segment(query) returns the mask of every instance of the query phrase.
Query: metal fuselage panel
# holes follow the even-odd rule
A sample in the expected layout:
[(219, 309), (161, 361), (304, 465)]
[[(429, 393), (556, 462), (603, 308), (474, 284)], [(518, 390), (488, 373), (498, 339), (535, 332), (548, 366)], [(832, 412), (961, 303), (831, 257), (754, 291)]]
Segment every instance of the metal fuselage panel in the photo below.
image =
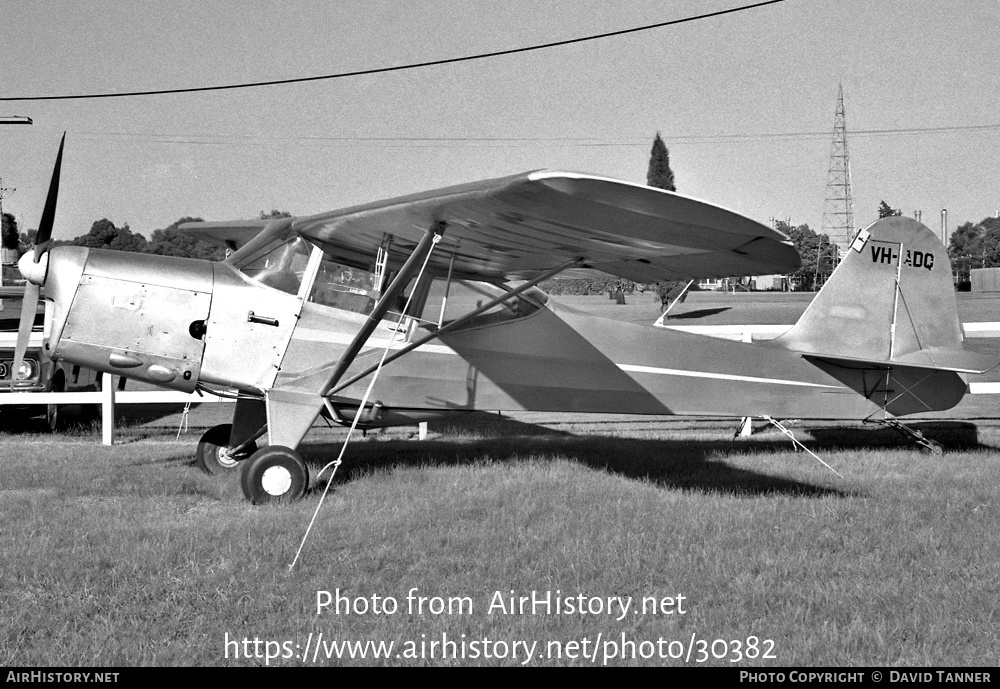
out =
[[(366, 315), (327, 307), (308, 302), (303, 304), (298, 322), (292, 334), (275, 384), (312, 389), (320, 385), (335, 362), (339, 359), (367, 319)], [(392, 334), (381, 324), (366, 343), (367, 347), (357, 359), (366, 358), (366, 353), (383, 349)], [(398, 341), (402, 344), (403, 338), (399, 336)]]
[[(549, 305), (520, 320), (453, 332), (442, 336), (437, 345), (423, 346), (384, 367), (371, 397), (389, 408), (457, 410), (516, 410), (724, 416), (769, 416), (789, 418), (864, 418), (880, 410), (885, 395), (866, 396), (792, 351), (609, 320), (583, 314), (550, 300)], [(369, 381), (367, 377), (338, 394), (360, 399)], [(374, 352), (357, 359), (349, 375), (373, 362)]]
[[(192, 323), (207, 318), (212, 297), (212, 270), (210, 262), (113, 251), (89, 250), (69, 309), (52, 339), (53, 358), (67, 360), (96, 369), (185, 391), (193, 390), (199, 378), (204, 341), (192, 331)], [(67, 301), (68, 294), (64, 288), (56, 303)], [(53, 261), (59, 257), (53, 250)]]
[(299, 315), (302, 303), (297, 296), (257, 284), (244, 277), (233, 267), (224, 263), (213, 263), (215, 282), (211, 310), (207, 317), (202, 377), (204, 382), (233, 387), (248, 391), (262, 391), (272, 387)]
[(302, 301), (295, 296), (251, 282), (227, 264), (192, 259), (58, 246), (52, 252), (52, 267), (45, 287), (57, 313), (50, 342), (54, 358), (184, 391), (193, 391), (199, 381), (259, 392), (271, 387), (297, 320)]

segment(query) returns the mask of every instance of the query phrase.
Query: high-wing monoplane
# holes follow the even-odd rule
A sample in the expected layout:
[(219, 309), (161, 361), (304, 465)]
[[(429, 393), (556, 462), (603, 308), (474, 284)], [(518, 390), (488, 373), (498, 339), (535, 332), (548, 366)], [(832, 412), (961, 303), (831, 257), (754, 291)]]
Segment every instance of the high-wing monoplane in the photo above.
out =
[(240, 465), (243, 493), (255, 503), (302, 495), (309, 482), (308, 468), (296, 450), (318, 417), (365, 428), (411, 424), (472, 410), (521, 410), (825, 419), (882, 419), (951, 408), (968, 392), (964, 374), (989, 369), (992, 364), (964, 347), (947, 254), (932, 232), (912, 219), (887, 217), (859, 233), (846, 257), (794, 327), (773, 342), (742, 343), (593, 317), (559, 304), (536, 285), (573, 268), (589, 268), (639, 282), (792, 272), (800, 259), (784, 235), (728, 210), (667, 191), (585, 174), (539, 170), (304, 217), (185, 225), (184, 229), (227, 245), (235, 251), (219, 262), (50, 245), (62, 153), (62, 143), (34, 249), (19, 261), (27, 291), (15, 365), (22, 355), (41, 286), (55, 311), (47, 345), (53, 358), (183, 391), (207, 390), (236, 397), (233, 422), (206, 431), (197, 448), (197, 464), (211, 473)]

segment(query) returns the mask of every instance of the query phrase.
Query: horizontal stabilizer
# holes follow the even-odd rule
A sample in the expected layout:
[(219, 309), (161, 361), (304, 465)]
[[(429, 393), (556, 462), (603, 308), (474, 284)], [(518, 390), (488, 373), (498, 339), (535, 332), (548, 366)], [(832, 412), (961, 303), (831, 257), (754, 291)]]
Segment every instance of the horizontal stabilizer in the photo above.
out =
[(859, 365), (865, 367), (885, 368), (898, 367), (924, 368), (961, 373), (980, 374), (995, 368), (998, 363), (995, 358), (989, 355), (961, 348), (938, 347), (921, 350), (887, 360), (883, 360), (843, 355), (826, 355), (804, 354), (808, 359), (821, 359), (836, 364)]

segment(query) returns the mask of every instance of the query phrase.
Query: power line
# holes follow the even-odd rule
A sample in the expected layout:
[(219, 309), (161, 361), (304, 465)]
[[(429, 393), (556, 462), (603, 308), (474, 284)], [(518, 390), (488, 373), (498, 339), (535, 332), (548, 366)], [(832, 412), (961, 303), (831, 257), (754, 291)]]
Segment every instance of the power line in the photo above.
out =
[[(311, 144), (352, 145), (385, 145), (407, 147), (500, 147), (513, 148), (525, 146), (554, 145), (573, 147), (649, 147), (649, 140), (641, 137), (531, 136), (334, 136), (330, 135), (264, 136), (253, 134), (220, 134), (189, 132), (118, 132), (81, 130), (74, 134), (88, 138), (141, 139), (163, 144), (220, 145), (255, 144), (271, 142), (294, 142)], [(797, 141), (829, 139), (829, 132), (812, 131), (745, 134), (691, 134), (667, 135), (671, 145), (695, 145), (741, 143), (764, 141)], [(1000, 122), (995, 124), (850, 130), (851, 138), (931, 135), (935, 134), (988, 132), (1000, 130)]]
[(45, 96), (0, 97), (0, 101), (36, 101), (113, 98), (190, 93), (241, 89), (268, 86), (285, 85), (377, 74), (457, 63), (529, 52), (625, 35), (739, 12), (779, 3), (786, 0), (766, 0), (756, 3), (699, 15), (616, 31), (517, 48), (465, 56), (395, 66), (353, 71), (316, 76), (211, 86), (126, 92)]

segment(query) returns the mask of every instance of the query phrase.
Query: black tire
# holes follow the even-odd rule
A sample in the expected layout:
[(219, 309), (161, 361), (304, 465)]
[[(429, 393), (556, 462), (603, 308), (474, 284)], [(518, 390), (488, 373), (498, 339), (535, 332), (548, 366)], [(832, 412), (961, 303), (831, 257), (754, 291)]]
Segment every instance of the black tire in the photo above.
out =
[(232, 472), (239, 466), (239, 462), (247, 458), (257, 451), (257, 444), (253, 441), (240, 456), (232, 456), (229, 451), (229, 442), (232, 428), (232, 424), (220, 424), (206, 431), (200, 439), (197, 447), (195, 460), (196, 466), (204, 472), (210, 474), (223, 474)]
[[(61, 405), (53, 404), (47, 404), (45, 414), (45, 427), (48, 432), (53, 433), (60, 431), (62, 429), (61, 410)], [(64, 380), (61, 375), (57, 375), (53, 381), (49, 392), (63, 392), (65, 388)]]
[[(97, 403), (99, 404), (82, 405), (81, 409), (84, 419), (90, 422), (101, 421), (103, 416), (103, 403)], [(103, 388), (103, 374), (98, 371), (94, 384), (94, 392), (102, 392)]]
[(251, 503), (257, 505), (279, 501), (290, 501), (298, 499), (304, 494), (309, 482), (308, 469), (300, 456), (292, 449), (282, 446), (268, 446), (257, 451), (249, 459), (244, 461), (241, 474), (241, 486), (244, 494)]

